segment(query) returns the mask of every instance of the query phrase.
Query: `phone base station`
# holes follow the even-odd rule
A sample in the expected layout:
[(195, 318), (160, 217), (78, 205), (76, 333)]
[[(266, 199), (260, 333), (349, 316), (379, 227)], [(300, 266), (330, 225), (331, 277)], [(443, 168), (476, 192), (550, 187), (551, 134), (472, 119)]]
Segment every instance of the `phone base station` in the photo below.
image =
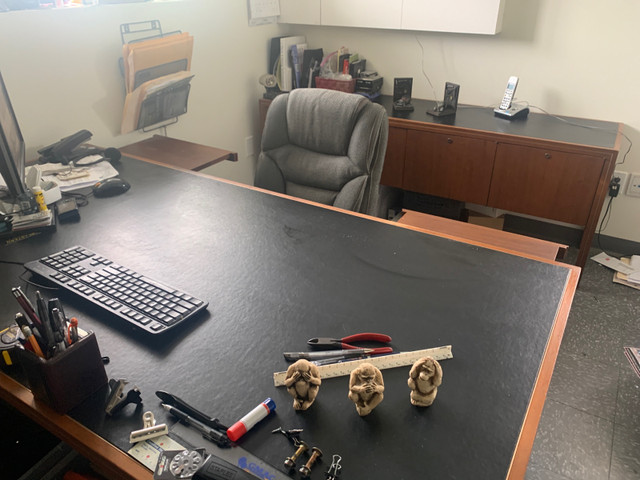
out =
[(498, 108), (494, 109), (494, 115), (503, 118), (511, 120), (518, 119), (522, 119), (526, 118), (529, 112), (529, 107), (523, 106), (513, 105), (505, 110), (500, 109)]

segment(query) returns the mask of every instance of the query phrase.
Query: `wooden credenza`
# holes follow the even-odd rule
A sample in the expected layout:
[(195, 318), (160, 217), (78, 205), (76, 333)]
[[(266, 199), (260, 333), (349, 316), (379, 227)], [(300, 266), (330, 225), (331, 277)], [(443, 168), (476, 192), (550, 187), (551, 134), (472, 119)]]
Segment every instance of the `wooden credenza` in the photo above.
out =
[(381, 183), (406, 190), (458, 200), (580, 226), (583, 232), (576, 264), (581, 267), (585, 265), (620, 147), (622, 124), (584, 119), (560, 118), (549, 115), (532, 113), (525, 119), (511, 121), (494, 116), (492, 108), (460, 106), (455, 116), (438, 118), (427, 114), (427, 109), (433, 108), (434, 102), (413, 99), (415, 110), (409, 113), (393, 111), (391, 97), (382, 97), (381, 102), (389, 114), (389, 139)]

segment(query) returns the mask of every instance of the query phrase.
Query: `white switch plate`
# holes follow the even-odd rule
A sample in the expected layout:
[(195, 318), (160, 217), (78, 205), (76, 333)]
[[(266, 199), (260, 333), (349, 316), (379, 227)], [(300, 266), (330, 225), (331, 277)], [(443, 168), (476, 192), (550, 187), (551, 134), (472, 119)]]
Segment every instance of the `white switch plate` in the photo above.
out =
[(635, 173), (631, 175), (631, 177), (627, 190), (627, 195), (632, 196), (640, 197), (640, 173)]
[(253, 136), (249, 136), (245, 138), (245, 150), (247, 157), (255, 155), (254, 137)]

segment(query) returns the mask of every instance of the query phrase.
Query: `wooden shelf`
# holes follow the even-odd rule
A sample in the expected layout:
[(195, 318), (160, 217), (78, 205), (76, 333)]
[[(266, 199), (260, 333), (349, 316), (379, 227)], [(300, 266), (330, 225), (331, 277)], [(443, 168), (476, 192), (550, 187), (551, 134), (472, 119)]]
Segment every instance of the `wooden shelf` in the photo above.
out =
[(226, 160), (234, 162), (238, 160), (237, 153), (226, 150), (154, 134), (153, 137), (119, 148), (123, 155), (147, 161), (151, 161), (188, 170), (199, 171), (218, 163)]

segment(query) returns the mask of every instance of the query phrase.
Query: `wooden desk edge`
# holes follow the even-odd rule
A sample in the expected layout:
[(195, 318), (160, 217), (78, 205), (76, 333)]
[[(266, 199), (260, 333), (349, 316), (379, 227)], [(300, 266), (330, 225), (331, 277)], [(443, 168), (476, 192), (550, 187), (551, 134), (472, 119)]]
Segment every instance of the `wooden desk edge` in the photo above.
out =
[(508, 480), (524, 479), (537, 431), (560, 346), (575, 293), (579, 282), (581, 268), (571, 265), (566, 265), (570, 270), (556, 318), (544, 354), (523, 424), (507, 476)]
[(152, 472), (123, 451), (67, 415), (58, 413), (42, 402), (35, 399), (31, 391), (3, 372), (0, 372), (0, 398), (52, 433), (98, 467), (100, 473), (108, 475), (108, 478), (118, 480), (127, 480), (152, 479)]
[[(468, 243), (475, 242), (494, 248), (501, 248), (519, 254), (530, 254), (536, 257), (544, 259), (555, 260), (563, 258), (568, 247), (566, 245), (503, 231), (450, 219), (438, 217), (424, 213), (403, 209), (403, 216), (397, 221), (400, 225), (413, 227), (417, 230), (425, 233), (437, 235), (441, 233), (458, 237)], [(449, 227), (453, 230), (450, 234), (446, 231)]]

